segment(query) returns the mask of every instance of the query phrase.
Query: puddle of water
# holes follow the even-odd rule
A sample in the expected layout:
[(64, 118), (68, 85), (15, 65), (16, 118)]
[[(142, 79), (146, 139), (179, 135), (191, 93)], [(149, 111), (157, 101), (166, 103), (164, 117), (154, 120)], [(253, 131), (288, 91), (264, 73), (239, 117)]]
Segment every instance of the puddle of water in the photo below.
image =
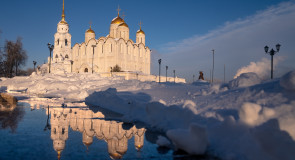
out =
[(114, 120), (106, 119), (105, 115), (99, 111), (95, 113), (86, 106), (54, 107), (50, 107), (39, 105), (32, 105), (25, 103), (20, 103), (12, 108), (0, 110), (0, 122), (1, 126), (0, 131), (0, 151), (1, 149), (0, 159), (89, 159), (152, 159), (173, 159), (173, 151), (168, 149), (161, 149), (155, 144), (155, 138), (157, 134), (149, 131), (140, 125), (128, 124)]

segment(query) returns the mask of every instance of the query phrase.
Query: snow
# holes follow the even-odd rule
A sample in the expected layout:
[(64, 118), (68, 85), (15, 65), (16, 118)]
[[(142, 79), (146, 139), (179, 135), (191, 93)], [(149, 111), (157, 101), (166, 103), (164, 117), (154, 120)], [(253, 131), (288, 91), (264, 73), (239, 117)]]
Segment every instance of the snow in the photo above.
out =
[(166, 137), (159, 135), (157, 140), (156, 143), (158, 146), (163, 147), (168, 147), (172, 144), (170, 142)]
[[(17, 96), (28, 96), (30, 100), (38, 101), (42, 97), (54, 97), (54, 103), (58, 105), (57, 99), (60, 99), (60, 103), (67, 101), (84, 101), (93, 110), (97, 110), (98, 106), (118, 113), (121, 115), (119, 119), (125, 122), (131, 122), (140, 121), (146, 124), (148, 128), (165, 133), (167, 137), (158, 137), (157, 145), (169, 147), (174, 144), (174, 148), (181, 149), (190, 154), (211, 154), (222, 159), (252, 159), (256, 160), (265, 159), (273, 160), (280, 159), (294, 159), (295, 139), (295, 71), (291, 71), (280, 78), (268, 81), (263, 81), (256, 73), (243, 73), (233, 80), (226, 84), (210, 84), (204, 81), (198, 81), (191, 84), (158, 83), (154, 82), (142, 82), (135, 80), (124, 80), (120, 77), (104, 78), (94, 74), (70, 74), (64, 73), (53, 75), (46, 74), (42, 75), (38, 74), (33, 74), (29, 77), (1, 78), (0, 85), (2, 91), (12, 92)], [(26, 92), (24, 93), (14, 93), (16, 92)]]
[(243, 73), (236, 78), (230, 81), (229, 84), (229, 88), (248, 87), (249, 86), (255, 85), (261, 83), (261, 80), (257, 74), (253, 72), (249, 72), (247, 73)]
[(292, 71), (288, 73), (281, 78), (280, 83), (281, 86), (288, 90), (295, 90), (295, 71)]
[(185, 129), (180, 129), (168, 130), (167, 132), (167, 136), (172, 140), (176, 147), (184, 150), (190, 154), (198, 155), (200, 154), (204, 154), (208, 145), (206, 129), (205, 128), (200, 126), (197, 124), (191, 124), (189, 128), (189, 130)]

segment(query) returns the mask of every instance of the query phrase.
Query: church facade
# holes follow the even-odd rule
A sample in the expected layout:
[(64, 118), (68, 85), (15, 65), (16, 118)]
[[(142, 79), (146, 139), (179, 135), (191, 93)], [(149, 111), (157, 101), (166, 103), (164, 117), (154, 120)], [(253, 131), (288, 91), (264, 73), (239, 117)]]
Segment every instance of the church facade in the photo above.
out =
[(127, 23), (120, 17), (118, 8), (118, 15), (111, 21), (109, 35), (96, 39), (96, 33), (90, 28), (85, 33), (85, 41), (81, 43), (77, 43), (71, 48), (71, 35), (69, 32), (69, 24), (65, 21), (64, 4), (64, 0), (63, 3), (62, 19), (57, 25), (57, 31), (54, 36), (54, 47), (51, 62), (51, 73), (57, 73), (62, 70), (69, 73), (73, 72), (78, 73), (90, 72), (95, 73), (109, 73), (113, 71), (115, 67), (119, 67), (121, 71), (128, 72), (135, 72), (138, 74), (150, 75), (151, 55), (151, 50), (146, 46), (145, 39), (145, 32), (140, 28), (136, 33), (136, 38), (135, 42), (129, 38), (130, 32)]

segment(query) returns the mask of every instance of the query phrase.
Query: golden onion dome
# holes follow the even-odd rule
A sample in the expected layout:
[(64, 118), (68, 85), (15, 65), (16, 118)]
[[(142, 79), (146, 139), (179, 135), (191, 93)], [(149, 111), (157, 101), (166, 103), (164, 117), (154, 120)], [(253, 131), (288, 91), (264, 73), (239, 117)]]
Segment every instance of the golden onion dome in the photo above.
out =
[(145, 36), (145, 32), (144, 31), (140, 29), (140, 30), (137, 31), (137, 34), (144, 34)]
[(119, 25), (120, 26), (124, 26), (128, 28), (130, 27), (124, 22)]
[(111, 24), (117, 24), (124, 23), (124, 21), (120, 16), (119, 18), (119, 14), (117, 17), (112, 20)]
[(86, 32), (87, 33), (95, 33), (91, 28), (91, 24), (90, 27)]
[(64, 20), (62, 20), (58, 23), (63, 24), (69, 24)]

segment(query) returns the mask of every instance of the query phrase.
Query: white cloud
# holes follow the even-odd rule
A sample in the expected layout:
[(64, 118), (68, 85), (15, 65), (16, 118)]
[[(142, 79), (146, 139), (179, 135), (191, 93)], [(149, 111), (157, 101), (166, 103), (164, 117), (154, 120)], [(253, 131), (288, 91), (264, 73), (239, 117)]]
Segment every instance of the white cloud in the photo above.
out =
[[(223, 79), (223, 66), (226, 65), (226, 79), (228, 80), (232, 79), (238, 69), (249, 64), (249, 62), (254, 62), (260, 59), (265, 58), (270, 59), (270, 56), (264, 53), (264, 46), (268, 45), (270, 49), (278, 43), (282, 44), (281, 51), (277, 54), (287, 58), (284, 62), (278, 64), (275, 76), (279, 76), (292, 69), (294, 69), (295, 53), (295, 19), (295, 1), (290, 2), (284, 2), (277, 5), (256, 13), (255, 15), (247, 17), (243, 19), (239, 19), (233, 22), (227, 22), (222, 26), (203, 35), (194, 35), (190, 38), (175, 42), (171, 42), (165, 45), (160, 51), (163, 52), (167, 52), (162, 57), (166, 64), (175, 68), (179, 76), (191, 79), (192, 74), (197, 74), (198, 70), (203, 70), (205, 73), (205, 77), (209, 77), (209, 72), (212, 67), (212, 54), (211, 50), (215, 48), (215, 63), (214, 78)], [(275, 60), (279, 57), (275, 54), (274, 58)]]

